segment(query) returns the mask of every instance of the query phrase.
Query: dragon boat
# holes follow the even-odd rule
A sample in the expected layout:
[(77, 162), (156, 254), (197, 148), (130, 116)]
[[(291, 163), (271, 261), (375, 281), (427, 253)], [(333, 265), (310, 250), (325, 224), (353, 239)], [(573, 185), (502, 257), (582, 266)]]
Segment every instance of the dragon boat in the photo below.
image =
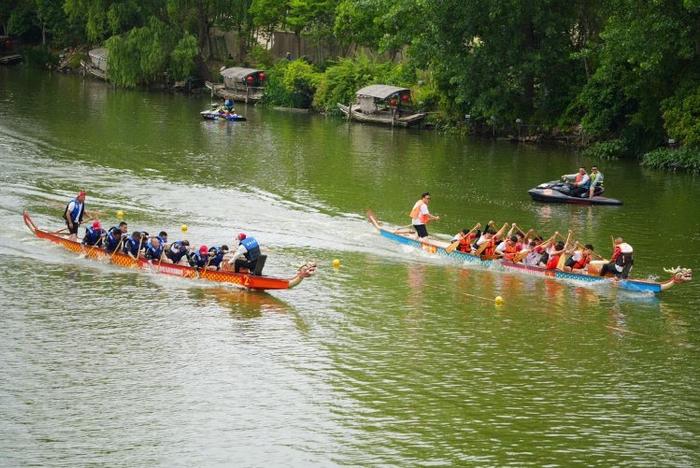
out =
[(664, 270), (672, 276), (667, 280), (662, 282), (638, 279), (619, 279), (594, 275), (569, 272), (558, 270), (548, 270), (544, 267), (530, 266), (501, 259), (483, 259), (479, 256), (454, 250), (448, 251), (449, 242), (445, 242), (433, 239), (417, 239), (413, 233), (408, 233), (400, 229), (392, 229), (383, 227), (372, 212), (368, 212), (367, 216), (370, 222), (379, 232), (381, 236), (395, 242), (422, 250), (432, 254), (446, 257), (461, 264), (467, 264), (498, 271), (521, 273), (568, 282), (607, 285), (634, 292), (658, 294), (671, 288), (672, 286), (692, 280), (692, 269), (678, 267)]
[(126, 254), (120, 252), (110, 253), (99, 247), (87, 246), (77, 241), (73, 241), (55, 233), (39, 229), (34, 223), (26, 210), (23, 214), (24, 223), (35, 236), (48, 240), (63, 247), (68, 250), (90, 259), (107, 262), (125, 268), (138, 269), (155, 273), (186, 278), (233, 285), (237, 287), (254, 290), (290, 289), (301, 283), (303, 279), (308, 277), (315, 272), (316, 267), (315, 263), (309, 262), (299, 268), (295, 275), (290, 278), (281, 278), (228, 271), (199, 270), (189, 266), (147, 260), (142, 258), (135, 259)]

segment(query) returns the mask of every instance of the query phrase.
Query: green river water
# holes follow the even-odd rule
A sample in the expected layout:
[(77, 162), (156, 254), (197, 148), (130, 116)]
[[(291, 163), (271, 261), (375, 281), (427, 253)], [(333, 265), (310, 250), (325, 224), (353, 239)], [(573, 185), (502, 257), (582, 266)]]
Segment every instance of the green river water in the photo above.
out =
[[(0, 69), (0, 466), (85, 466), (498, 466), (507, 465), (700, 466), (700, 279), (654, 297), (469, 268), (402, 247), (378, 236), (363, 216), (369, 207), (387, 224), (408, 225), (407, 212), (425, 189), (432, 192), (431, 211), (443, 218), (430, 226), (432, 232), (451, 234), (478, 221), (509, 221), (547, 233), (572, 229), (605, 256), (610, 254), (610, 235), (623, 235), (635, 248), (635, 277), (664, 276), (663, 267), (700, 267), (700, 189), (697, 178), (642, 169), (632, 160), (603, 163), (608, 196), (625, 200), (622, 207), (552, 206), (530, 202), (526, 189), (591, 162), (566, 149), (538, 147), (347, 123), (341, 119), (238, 105), (247, 123), (203, 122), (197, 113), (209, 106), (209, 96), (192, 97), (113, 89), (104, 83), (17, 67)], [(132, 271), (86, 260), (32, 236), (22, 223), (21, 212), (29, 209), (37, 225), (58, 230), (63, 207), (79, 188), (88, 190), (88, 208), (103, 211), (102, 223), (112, 225), (120, 208), (132, 228), (168, 231), (174, 240), (182, 223), (189, 225), (187, 238), (198, 244), (227, 244), (241, 230), (259, 239), (269, 252), (266, 274), (288, 277), (304, 260), (317, 260), (319, 272), (294, 290), (257, 293)], [(491, 299), (499, 294), (506, 300), (500, 308)]]

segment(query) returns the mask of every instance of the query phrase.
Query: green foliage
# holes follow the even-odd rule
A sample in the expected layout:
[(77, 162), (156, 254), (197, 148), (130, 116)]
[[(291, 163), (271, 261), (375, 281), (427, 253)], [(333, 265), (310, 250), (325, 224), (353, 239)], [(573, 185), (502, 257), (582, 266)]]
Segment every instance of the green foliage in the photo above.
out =
[(584, 111), (582, 122), (584, 129), (593, 136), (605, 138), (612, 135), (621, 135), (641, 152), (657, 146), (664, 138), (661, 102), (668, 103), (666, 123), (675, 129), (682, 117), (669, 111), (674, 104), (680, 104), (683, 98), (668, 100), (680, 83), (686, 81), (698, 64), (696, 40), (700, 32), (698, 11), (686, 1), (686, 6), (674, 0), (661, 0), (653, 2), (642, 2), (635, 0), (619, 0), (612, 3), (604, 28), (600, 35), (602, 42), (597, 51), (598, 67), (579, 95), (579, 102)]
[(7, 34), (14, 36), (21, 36), (28, 32), (32, 26), (33, 14), (33, 6), (30, 2), (24, 1), (19, 1), (6, 13), (7, 17), (7, 22), (4, 24), (7, 30)]
[(597, 142), (584, 150), (583, 155), (589, 159), (598, 160), (613, 160), (621, 158), (629, 152), (628, 148), (626, 143), (621, 139), (615, 139), (611, 140)]
[(360, 55), (354, 59), (342, 59), (335, 65), (329, 66), (321, 78), (313, 104), (315, 108), (326, 110), (335, 110), (337, 103), (347, 104), (355, 99), (355, 94), (357, 90), (367, 85), (380, 83), (401, 86), (410, 84), (407, 78), (405, 68), (400, 65), (394, 65), (389, 62), (378, 62), (364, 55)]
[(686, 86), (679, 87), (674, 95), (662, 102), (664, 125), (668, 135), (680, 143), (690, 147), (700, 147), (700, 84), (696, 78), (695, 80), (690, 80)]
[(641, 165), (648, 167), (673, 171), (681, 170), (696, 174), (700, 174), (700, 148), (696, 148), (686, 147), (676, 149), (668, 148), (659, 148), (643, 155)]
[(194, 61), (198, 53), (197, 44), (197, 40), (192, 34), (186, 33), (179, 41), (171, 53), (171, 58), (170, 71), (174, 80), (181, 80), (187, 78), (191, 73), (194, 67)]
[(320, 75), (311, 64), (299, 59), (293, 61), (281, 60), (269, 71), (265, 93), (264, 102), (275, 105), (289, 107), (306, 108), (310, 107), (312, 100), (320, 79)]
[(272, 67), (274, 63), (274, 58), (271, 52), (267, 49), (263, 47), (258, 44), (254, 44), (251, 48), (245, 60), (246, 63), (253, 67), (266, 69)]
[(53, 53), (50, 49), (44, 46), (37, 46), (25, 49), (23, 54), (25, 59), (28, 64), (41, 67), (57, 65), (59, 61), (58, 56)]
[(133, 87), (140, 84), (149, 84), (160, 80), (164, 73), (168, 72), (173, 79), (183, 79), (191, 72), (197, 52), (196, 38), (188, 33), (178, 40), (177, 33), (168, 25), (155, 18), (150, 18), (147, 26), (133, 29), (123, 36), (112, 36), (106, 43), (109, 52), (108, 61), (108, 68), (109, 78), (117, 85), (127, 87)]

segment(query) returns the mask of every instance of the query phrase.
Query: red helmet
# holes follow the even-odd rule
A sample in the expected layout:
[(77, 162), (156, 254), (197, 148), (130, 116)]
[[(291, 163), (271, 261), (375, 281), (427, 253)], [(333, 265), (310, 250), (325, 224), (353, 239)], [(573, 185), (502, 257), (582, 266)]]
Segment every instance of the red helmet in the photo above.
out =
[(202, 254), (208, 253), (208, 249), (206, 245), (202, 245), (199, 250), (199, 253)]
[(101, 224), (99, 220), (95, 220), (92, 224), (92, 228), (95, 229), (99, 229), (101, 228)]
[(247, 237), (245, 233), (239, 233), (237, 237), (238, 239), (239, 240), (243, 240), (247, 238), (245, 237)]

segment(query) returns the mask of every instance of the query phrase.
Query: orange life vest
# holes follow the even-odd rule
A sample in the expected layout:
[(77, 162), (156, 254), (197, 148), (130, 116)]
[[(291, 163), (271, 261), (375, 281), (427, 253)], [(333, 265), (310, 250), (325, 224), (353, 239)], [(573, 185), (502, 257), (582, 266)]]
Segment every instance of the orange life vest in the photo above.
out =
[(468, 234), (470, 235), (466, 235), (461, 238), (459, 242), (458, 250), (462, 252), (466, 252), (467, 253), (471, 251), (471, 246), (473, 239), (477, 236), (473, 233)]
[(494, 238), (492, 238), (487, 241), (487, 247), (485, 247), (481, 254), (481, 256), (487, 258), (492, 257), (495, 253), (495, 242)]
[(424, 214), (420, 214), (421, 207), (426, 203), (421, 199), (416, 202), (413, 208), (409, 214), (412, 220), (418, 218), (421, 223), (426, 224), (430, 221), (429, 215)]
[(503, 255), (505, 259), (512, 261), (515, 255), (520, 249), (519, 249), (517, 244), (512, 244), (514, 245), (507, 244), (504, 250), (504, 255)]

